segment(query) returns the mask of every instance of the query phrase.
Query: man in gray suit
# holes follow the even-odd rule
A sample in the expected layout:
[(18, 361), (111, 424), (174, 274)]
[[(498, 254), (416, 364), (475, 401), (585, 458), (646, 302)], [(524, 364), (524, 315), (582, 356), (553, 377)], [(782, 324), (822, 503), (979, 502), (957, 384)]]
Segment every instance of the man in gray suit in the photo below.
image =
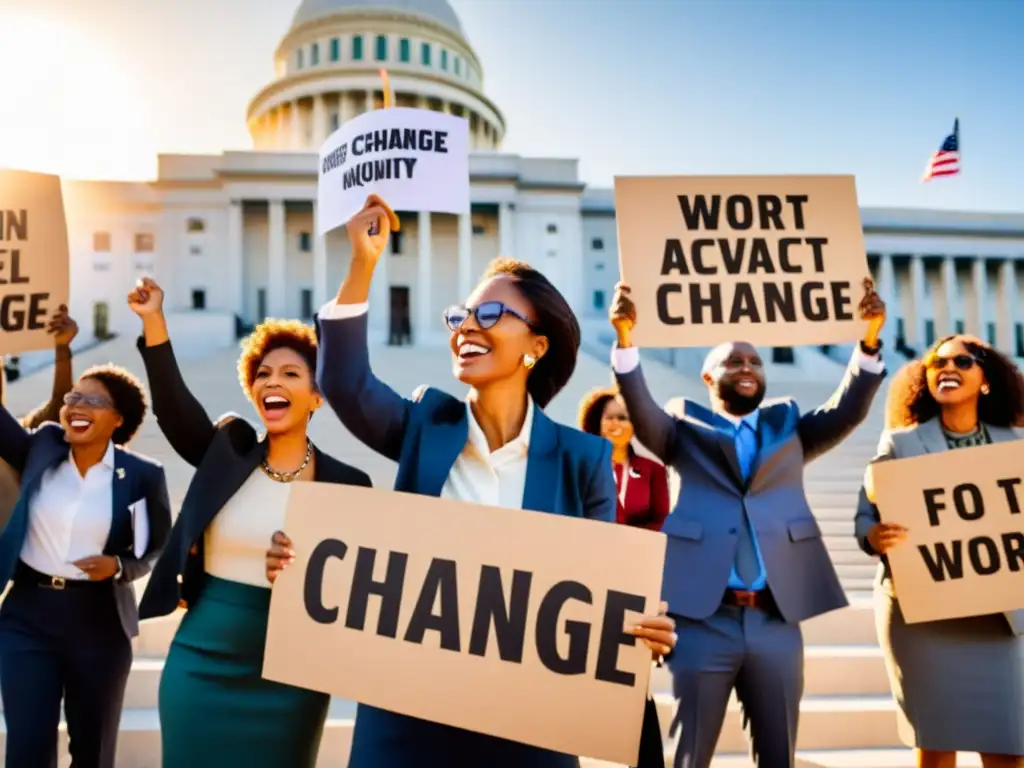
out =
[(836, 393), (825, 405), (802, 415), (792, 398), (763, 404), (765, 383), (762, 360), (753, 346), (742, 342), (723, 344), (710, 352), (701, 372), (710, 394), (711, 408), (680, 398), (663, 411), (650, 395), (630, 333), (637, 316), (627, 285), (618, 285), (610, 314), (618, 339), (611, 361), (638, 440), (667, 465), (675, 501), (661, 531), (668, 536), (662, 595), (677, 623), (678, 644), (668, 661), (678, 708), (671, 728), (682, 730), (675, 757), (675, 768), (706, 768), (711, 763), (733, 689), (743, 706), (753, 754), (760, 768), (794, 767), (800, 699), (803, 692), (803, 642), (799, 622), (848, 604), (804, 493), (803, 467), (838, 444), (862, 422), (885, 375), (878, 337), (886, 309), (868, 280), (859, 310), (869, 327)]

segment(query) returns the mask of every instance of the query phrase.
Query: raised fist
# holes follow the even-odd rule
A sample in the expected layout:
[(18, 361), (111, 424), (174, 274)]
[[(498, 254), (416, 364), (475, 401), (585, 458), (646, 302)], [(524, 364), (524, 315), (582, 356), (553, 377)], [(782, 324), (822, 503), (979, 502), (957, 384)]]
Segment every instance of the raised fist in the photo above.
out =
[(163, 291), (155, 281), (148, 277), (143, 277), (138, 282), (135, 287), (128, 295), (128, 303), (133, 312), (139, 316), (144, 317), (161, 313), (164, 295)]

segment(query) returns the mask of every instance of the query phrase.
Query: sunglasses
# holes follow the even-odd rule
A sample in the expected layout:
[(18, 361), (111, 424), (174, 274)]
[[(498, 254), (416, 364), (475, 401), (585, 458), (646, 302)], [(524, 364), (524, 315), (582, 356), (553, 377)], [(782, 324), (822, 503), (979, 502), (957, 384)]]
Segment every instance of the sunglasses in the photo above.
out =
[(113, 407), (111, 402), (105, 397), (96, 395), (88, 395), (77, 392), (68, 392), (63, 399), (64, 404), (70, 407), (78, 406), (97, 409), (107, 409)]
[(518, 319), (528, 326), (531, 330), (537, 331), (535, 324), (522, 314), (508, 307), (501, 302), (489, 301), (472, 308), (461, 306), (450, 306), (444, 312), (444, 318), (447, 326), (452, 332), (457, 331), (469, 317), (473, 316), (481, 329), (490, 329), (505, 315), (509, 315)]
[(959, 354), (951, 357), (933, 356), (928, 364), (928, 368), (935, 370), (941, 370), (945, 369), (951, 360), (955, 367), (962, 371), (970, 370), (977, 362), (976, 358), (968, 354)]

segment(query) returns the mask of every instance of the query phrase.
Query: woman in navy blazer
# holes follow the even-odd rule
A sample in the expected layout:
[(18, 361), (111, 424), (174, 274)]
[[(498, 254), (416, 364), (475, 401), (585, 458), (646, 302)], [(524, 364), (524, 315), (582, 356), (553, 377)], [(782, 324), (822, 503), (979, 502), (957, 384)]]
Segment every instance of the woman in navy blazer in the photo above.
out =
[[(507, 260), (494, 263), (463, 306), (446, 310), (455, 376), (471, 388), (465, 402), (432, 388), (419, 388), (412, 399), (405, 399), (375, 377), (370, 367), (367, 343), (367, 302), (374, 265), (388, 242), (390, 230), (400, 227), (396, 215), (378, 198), (372, 195), (365, 210), (347, 225), (354, 256), (336, 301), (320, 311), (321, 339), (318, 378), (323, 395), (351, 433), (375, 451), (399, 463), (395, 490), (486, 504), (609, 521), (615, 520), (615, 496), (610, 443), (549, 420), (542, 410), (571, 377), (581, 337), (578, 322), (562, 296), (543, 275), (524, 264)], [(361, 705), (358, 710), (349, 768), (410, 768), (414, 766), (495, 765), (529, 768), (576, 768), (578, 758)], [(667, 654), (674, 643), (672, 621), (664, 616), (645, 618), (633, 631), (659, 655)], [(268, 578), (273, 580), (278, 569), (290, 561), (288, 538), (279, 533), (268, 556)]]

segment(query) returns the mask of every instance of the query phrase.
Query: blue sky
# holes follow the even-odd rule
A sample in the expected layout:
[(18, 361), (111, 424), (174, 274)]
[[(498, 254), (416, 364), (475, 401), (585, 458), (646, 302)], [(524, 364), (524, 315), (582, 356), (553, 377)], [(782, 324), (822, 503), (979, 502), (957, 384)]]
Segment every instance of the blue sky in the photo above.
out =
[[(967, 210), (1024, 211), (1024, 166), (1020, 149), (1024, 110), (1024, 1), (993, 0), (450, 0), (483, 64), (486, 92), (504, 113), (508, 127), (504, 150), (535, 156), (578, 157), (585, 181), (610, 186), (614, 174), (854, 173), (862, 205), (953, 208)], [(148, 177), (155, 173), (154, 152), (212, 152), (249, 146), (243, 118), (247, 102), (273, 75), (271, 54), (290, 23), (296, 0), (0, 0), (0, 23), (8, 13), (58, 20), (117, 67), (120, 91), (106, 100), (129, 101), (135, 117), (108, 127), (111, 143), (129, 149), (100, 169)], [(960, 117), (964, 172), (959, 177), (918, 184), (928, 158)], [(0, 113), (0, 145), (13, 149)], [(129, 141), (128, 131), (144, 134), (144, 141)]]

